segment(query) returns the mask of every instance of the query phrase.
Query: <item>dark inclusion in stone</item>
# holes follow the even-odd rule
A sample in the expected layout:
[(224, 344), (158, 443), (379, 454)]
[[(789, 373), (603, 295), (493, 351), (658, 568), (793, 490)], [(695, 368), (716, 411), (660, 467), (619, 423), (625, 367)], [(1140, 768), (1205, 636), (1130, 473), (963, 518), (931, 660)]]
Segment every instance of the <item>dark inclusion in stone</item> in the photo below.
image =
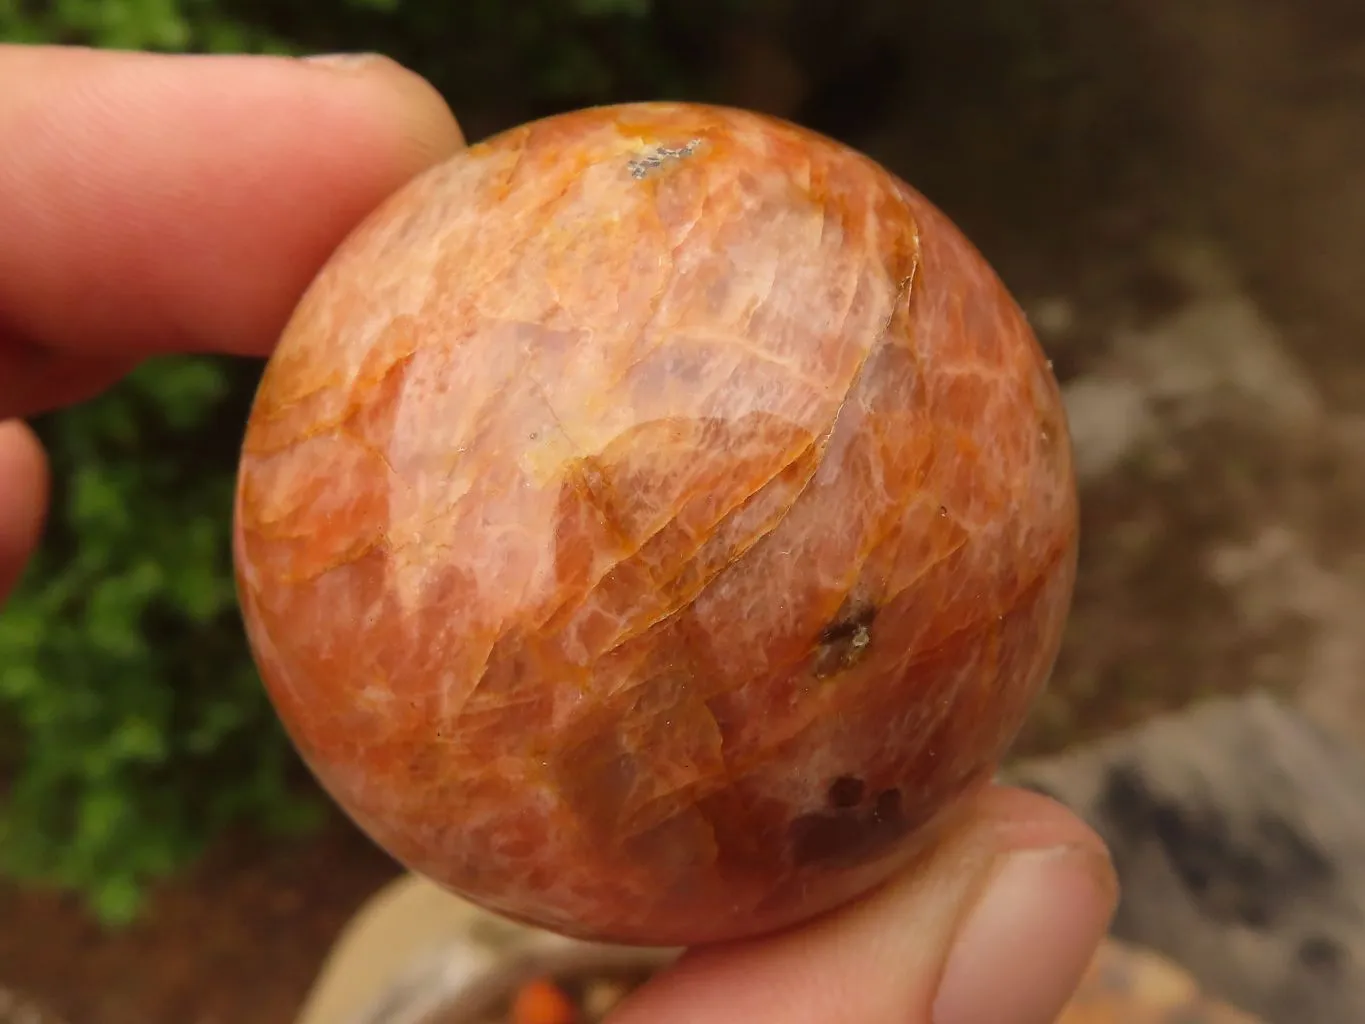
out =
[(867, 653), (871, 639), (870, 627), (876, 615), (876, 608), (870, 605), (848, 609), (818, 634), (814, 663), (814, 675), (818, 678), (828, 678), (857, 664)]
[(904, 816), (900, 789), (885, 789), (869, 802), (864, 799), (865, 786), (862, 780), (846, 776), (835, 779), (827, 793), (830, 810), (808, 813), (794, 819), (789, 827), (792, 861), (799, 866), (819, 864), (854, 864), (869, 858), (907, 833), (912, 825)]
[(860, 779), (849, 776), (840, 776), (833, 781), (828, 790), (828, 801), (830, 806), (837, 809), (845, 809), (854, 807), (862, 802), (865, 791), (865, 783)]

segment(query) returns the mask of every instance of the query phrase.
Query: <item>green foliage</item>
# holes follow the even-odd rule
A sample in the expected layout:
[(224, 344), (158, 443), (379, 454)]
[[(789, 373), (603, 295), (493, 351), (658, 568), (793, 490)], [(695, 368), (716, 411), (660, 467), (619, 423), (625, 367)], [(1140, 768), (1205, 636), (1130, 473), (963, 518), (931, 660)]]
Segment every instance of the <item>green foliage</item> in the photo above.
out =
[(0, 767), (14, 778), (0, 821), (0, 868), (10, 875), (82, 890), (105, 921), (124, 922), (137, 911), (142, 884), (181, 865), (227, 823), (244, 820), (274, 828), (301, 828), (317, 818), (322, 804), (293, 785), (295, 762), (248, 660), (237, 616), (228, 542), (232, 453), (240, 417), (231, 368), (214, 360), (163, 360), (143, 366), (112, 393), (42, 424), (59, 482), (48, 542), (0, 619), (0, 712), (13, 733), (11, 763)]
[(36, 3), (25, 0), (0, 0), (0, 41), (92, 45), (107, 48), (162, 51), (281, 52), (286, 48), (271, 32), (222, 11), (209, 0), (52, 0)]
[[(589, 102), (623, 94), (676, 87), (678, 76), (657, 41), (650, 18), (656, 8), (652, 0), (288, 0), (0, 0), (0, 41), (73, 43), (111, 48), (188, 52), (259, 52), (292, 53), (377, 50), (398, 58), (433, 80), (459, 108), (498, 101), (518, 107), (540, 103)], [(705, 17), (728, 6), (731, 0), (702, 0), (695, 17)]]

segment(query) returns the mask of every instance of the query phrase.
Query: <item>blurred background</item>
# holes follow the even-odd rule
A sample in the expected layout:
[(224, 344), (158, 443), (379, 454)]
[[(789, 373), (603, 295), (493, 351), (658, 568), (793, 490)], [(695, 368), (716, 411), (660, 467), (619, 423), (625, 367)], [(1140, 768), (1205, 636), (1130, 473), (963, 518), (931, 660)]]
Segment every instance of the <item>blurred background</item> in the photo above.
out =
[[(1352, 743), (1365, 745), (1365, 9), (1359, 0), (1211, 0), (1180, 4), (1025, 0), (0, 0), (0, 39), (178, 51), (386, 52), (426, 75), (443, 90), (472, 139), (550, 112), (612, 100), (676, 97), (726, 102), (784, 115), (868, 151), (928, 195), (984, 250), (1029, 313), (1065, 387), (1082, 479), (1084, 546), (1074, 614), (1052, 686), (1019, 742), (1019, 757), (1050, 754), (1215, 695), (1266, 689)], [(58, 489), (47, 545), (0, 621), (0, 980), (40, 996), (79, 1024), (286, 1024), (339, 926), (396, 868), (331, 811), (294, 761), (252, 672), (236, 615), (228, 552), (230, 496), (237, 444), (259, 365), (179, 358), (149, 364), (104, 398), (40, 423), (56, 462)]]

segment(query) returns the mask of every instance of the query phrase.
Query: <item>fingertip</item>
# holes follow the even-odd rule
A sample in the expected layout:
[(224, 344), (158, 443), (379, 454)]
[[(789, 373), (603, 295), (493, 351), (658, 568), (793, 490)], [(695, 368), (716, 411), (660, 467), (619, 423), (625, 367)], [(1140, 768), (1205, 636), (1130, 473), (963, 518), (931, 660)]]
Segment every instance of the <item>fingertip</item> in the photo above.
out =
[(1021, 1024), (1054, 1019), (1077, 984), (1106, 929), (1118, 891), (1105, 847), (1093, 830), (1063, 806), (1038, 794), (1015, 789), (987, 788), (961, 807), (932, 850), (900, 875), (864, 899), (799, 928), (762, 939), (690, 952), (676, 966), (643, 988), (621, 1010), (615, 1024), (667, 1024), (703, 1018), (721, 1024), (822, 1024), (849, 1019), (871, 1024)]
[(1117, 886), (1108, 857), (1088, 843), (1056, 847), (1015, 849), (1000, 856), (954, 933), (929, 1016), (932, 1024), (1026, 1024), (1056, 1020), (1074, 993), (1108, 928), (1117, 897)]
[(411, 164), (414, 173), (440, 162), (465, 147), (465, 137), (455, 116), (438, 90), (425, 78), (385, 55), (374, 53), (318, 54), (301, 60), (304, 65), (326, 73), (365, 80), (384, 96), (393, 109), (393, 123), (398, 132), (402, 151)]
[(0, 602), (4, 601), (18, 580), (31, 553), (38, 543), (46, 514), (49, 485), (49, 470), (46, 456), (35, 434), (22, 420), (0, 420)]
[(1107, 860), (1108, 852), (1103, 840), (1088, 823), (1063, 804), (1051, 797), (1035, 791), (1015, 787), (993, 786), (982, 791), (976, 799), (971, 814), (972, 827), (989, 829), (1000, 849), (1035, 849), (1072, 846), (1084, 848)]
[(0, 314), (12, 333), (35, 346), (82, 357), (128, 357), (178, 350), (266, 355), (313, 276), (349, 231), (407, 181), (464, 146), (460, 127), (437, 90), (415, 73), (385, 58), (331, 62), (255, 56), (175, 56), (33, 47), (0, 47), (0, 190), (8, 197), (0, 207)]

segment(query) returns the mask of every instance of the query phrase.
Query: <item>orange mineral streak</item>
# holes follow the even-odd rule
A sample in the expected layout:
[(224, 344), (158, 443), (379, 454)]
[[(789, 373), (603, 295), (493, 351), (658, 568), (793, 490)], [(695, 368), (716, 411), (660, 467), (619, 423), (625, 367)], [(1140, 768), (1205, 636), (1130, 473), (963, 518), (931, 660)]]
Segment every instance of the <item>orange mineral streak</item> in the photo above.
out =
[(848, 900), (884, 879), (918, 851), (945, 809), (989, 778), (1053, 663), (1073, 584), (1078, 517), (1067, 429), (1056, 383), (1021, 313), (981, 256), (928, 201), (864, 156), (800, 128), (749, 113), (689, 105), (648, 104), (581, 111), (521, 127), (471, 148), (403, 189), (345, 242), (302, 301), (263, 378), (242, 454), (235, 545), (246, 624), (265, 682), (298, 748), (332, 794), (377, 841), (411, 867), (492, 909), (569, 934), (659, 945), (726, 939), (784, 926)]

